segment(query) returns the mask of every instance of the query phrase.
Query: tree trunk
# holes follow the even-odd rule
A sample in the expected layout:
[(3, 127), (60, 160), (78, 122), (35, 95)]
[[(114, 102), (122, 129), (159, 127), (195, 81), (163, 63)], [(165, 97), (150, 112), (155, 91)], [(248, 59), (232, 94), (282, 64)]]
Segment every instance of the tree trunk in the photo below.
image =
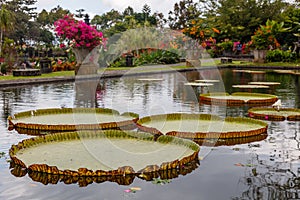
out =
[(1, 30), (0, 37), (0, 57), (2, 57), (2, 44), (3, 34), (3, 30)]

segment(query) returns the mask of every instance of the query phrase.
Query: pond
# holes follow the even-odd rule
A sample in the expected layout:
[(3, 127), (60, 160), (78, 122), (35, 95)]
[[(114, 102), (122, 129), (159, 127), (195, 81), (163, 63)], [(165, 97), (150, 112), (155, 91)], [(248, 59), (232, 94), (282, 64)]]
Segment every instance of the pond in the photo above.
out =
[[(300, 108), (300, 86), (299, 75), (277, 73), (273, 72), (261, 73), (252, 73), (227, 69), (220, 70), (207, 70), (191, 72), (154, 74), (137, 77), (132, 76), (107, 79), (101, 79), (95, 93), (94, 97), (91, 102), (85, 94), (76, 93), (76, 84), (72, 82), (26, 86), (14, 88), (1, 88), (0, 93), (0, 107), (1, 111), (0, 122), (0, 199), (58, 199), (104, 199), (108, 200), (125, 199), (141, 199), (145, 200), (160, 199), (214, 200), (221, 199), (300, 199), (300, 122), (285, 121), (277, 122), (268, 122), (267, 136), (217, 143), (203, 142), (199, 155), (199, 165), (193, 170), (185, 174), (180, 174), (166, 181), (147, 181), (137, 177), (128, 185), (121, 184), (111, 181), (106, 181), (99, 183), (93, 183), (83, 186), (77, 183), (67, 184), (61, 181), (56, 184), (45, 184), (33, 180), (27, 175), (20, 177), (13, 175), (10, 169), (8, 152), (12, 144), (16, 144), (23, 139), (33, 137), (8, 130), (7, 117), (16, 113), (33, 109), (67, 107), (87, 107), (92, 106), (110, 108), (117, 110), (121, 113), (130, 111), (138, 114), (142, 117), (150, 115), (180, 112), (185, 113), (202, 113), (217, 114), (221, 116), (247, 116), (248, 106), (235, 107), (213, 106), (198, 103), (199, 94), (211, 91), (225, 91), (230, 93), (245, 90), (245, 89), (231, 87), (235, 85), (246, 84), (250, 82), (261, 81), (280, 82), (281, 84), (267, 88), (247, 89), (248, 91), (275, 94), (280, 98), (284, 107)], [(213, 86), (201, 87), (188, 86), (184, 83), (204, 79), (220, 79), (220, 83), (215, 82)], [(134, 187), (141, 189), (134, 192), (127, 192)]]

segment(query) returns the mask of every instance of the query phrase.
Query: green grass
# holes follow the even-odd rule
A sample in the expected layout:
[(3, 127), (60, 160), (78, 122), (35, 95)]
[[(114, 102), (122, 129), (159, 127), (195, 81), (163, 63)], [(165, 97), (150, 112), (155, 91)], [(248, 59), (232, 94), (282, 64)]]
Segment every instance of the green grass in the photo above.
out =
[(5, 80), (12, 80), (29, 79), (46, 78), (56, 77), (63, 76), (74, 76), (74, 71), (58, 71), (60, 72), (55, 72), (44, 74), (43, 74), (40, 76), (18, 76), (16, 77), (12, 75), (2, 76), (0, 76), (0, 81)]
[(256, 63), (248, 61), (234, 61), (231, 63), (221, 64), (220, 62), (216, 62), (217, 65), (222, 66), (254, 66), (271, 67), (275, 66), (290, 67), (299, 67), (300, 65), (300, 63), (299, 62), (295, 63), (281, 62), (262, 63)]
[[(274, 63), (256, 63), (248, 61), (235, 61), (235, 60), (231, 63), (222, 64), (219, 60), (208, 59), (205, 59), (201, 60), (201, 67), (222, 66), (255, 66), (270, 67), (274, 66), (293, 67), (299, 67), (300, 63), (273, 62)], [(0, 81), (11, 80), (30, 79), (47, 78), (65, 76), (75, 76), (74, 71), (60, 71), (58, 72), (54, 72), (46, 74), (42, 74), (41, 76), (21, 76), (15, 77), (11, 75), (4, 76), (0, 76)], [(152, 66), (148, 66), (143, 69), (140, 66), (137, 71), (141, 73), (150, 72), (162, 70), (166, 70), (165, 66), (159, 67), (156, 66), (152, 68), (150, 67)], [(134, 68), (130, 67), (119, 67), (115, 68), (106, 68), (103, 70), (108, 71), (129, 70), (134, 70)], [(173, 66), (166, 68), (169, 70), (179, 70), (192, 68), (184, 65)]]

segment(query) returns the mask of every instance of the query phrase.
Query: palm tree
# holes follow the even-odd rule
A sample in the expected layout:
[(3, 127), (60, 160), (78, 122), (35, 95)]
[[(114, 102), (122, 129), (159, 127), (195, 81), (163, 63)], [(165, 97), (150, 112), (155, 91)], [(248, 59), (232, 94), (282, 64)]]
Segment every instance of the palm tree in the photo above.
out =
[(5, 31), (13, 28), (14, 15), (11, 11), (7, 10), (3, 4), (1, 5), (0, 6), (1, 7), (0, 14), (0, 46), (0, 57), (2, 54), (2, 45), (3, 35)]

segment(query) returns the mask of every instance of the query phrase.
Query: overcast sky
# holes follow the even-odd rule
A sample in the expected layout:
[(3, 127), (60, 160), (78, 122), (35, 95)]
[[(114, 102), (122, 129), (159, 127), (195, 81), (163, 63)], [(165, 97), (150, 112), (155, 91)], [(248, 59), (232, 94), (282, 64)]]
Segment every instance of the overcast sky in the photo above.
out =
[(39, 13), (43, 9), (49, 11), (53, 8), (59, 6), (65, 9), (69, 9), (72, 13), (76, 13), (76, 10), (80, 9), (84, 9), (88, 13), (93, 16), (97, 14), (100, 15), (113, 9), (120, 11), (125, 11), (123, 10), (129, 6), (131, 6), (136, 12), (140, 12), (145, 4), (149, 5), (152, 13), (157, 12), (155, 11), (162, 12), (167, 19), (169, 10), (173, 10), (174, 4), (180, 0), (37, 0), (36, 5)]

